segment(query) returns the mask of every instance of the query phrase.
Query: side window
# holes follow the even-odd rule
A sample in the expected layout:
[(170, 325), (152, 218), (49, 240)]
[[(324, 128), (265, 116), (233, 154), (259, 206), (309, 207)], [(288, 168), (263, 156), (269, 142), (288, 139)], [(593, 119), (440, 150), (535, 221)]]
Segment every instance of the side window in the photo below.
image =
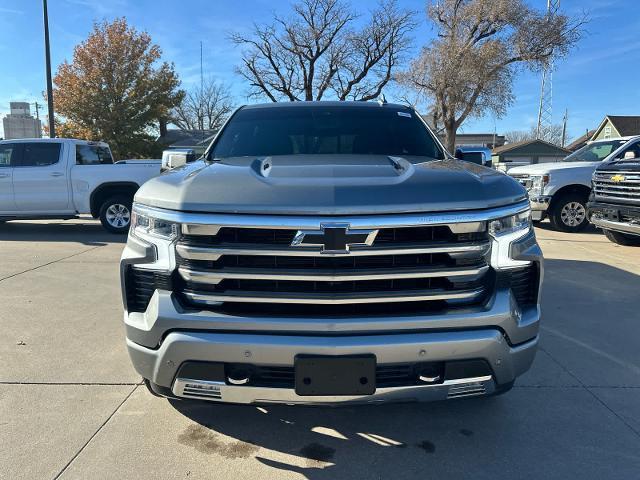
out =
[(4, 167), (15, 166), (17, 162), (18, 150), (18, 144), (2, 144), (0, 147), (0, 168)]
[(46, 166), (58, 163), (60, 155), (61, 147), (61, 143), (53, 143), (44, 142), (40, 143), (24, 143), (24, 147), (21, 166)]
[(636, 142), (625, 149), (615, 158), (619, 159), (640, 159), (640, 142)]
[(110, 150), (107, 148), (94, 145), (78, 144), (76, 146), (76, 164), (79, 165), (113, 164), (113, 159)]

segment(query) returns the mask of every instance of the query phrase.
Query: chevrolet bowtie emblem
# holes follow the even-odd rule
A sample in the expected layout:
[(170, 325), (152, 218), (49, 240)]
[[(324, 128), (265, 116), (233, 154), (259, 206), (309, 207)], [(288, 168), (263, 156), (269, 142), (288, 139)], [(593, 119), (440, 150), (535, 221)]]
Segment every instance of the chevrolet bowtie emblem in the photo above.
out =
[(622, 182), (624, 181), (626, 177), (625, 176), (620, 174), (617, 174), (610, 177), (610, 180), (617, 183)]
[(357, 229), (351, 229), (349, 224), (322, 224), (319, 230), (301, 230), (297, 232), (290, 246), (298, 247), (309, 246), (321, 247), (321, 253), (326, 254), (349, 254), (351, 247), (358, 247), (371, 246), (379, 230)]

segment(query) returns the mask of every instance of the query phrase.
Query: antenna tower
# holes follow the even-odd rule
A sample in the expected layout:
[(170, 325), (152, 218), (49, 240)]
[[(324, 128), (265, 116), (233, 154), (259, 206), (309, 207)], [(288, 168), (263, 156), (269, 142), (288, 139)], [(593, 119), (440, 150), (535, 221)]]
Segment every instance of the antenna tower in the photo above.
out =
[[(541, 91), (537, 124), (536, 135), (539, 140), (546, 128), (547, 132), (553, 123), (552, 107), (553, 103), (552, 75), (553, 69), (553, 61), (550, 61), (544, 69), (542, 74)], [(556, 14), (560, 7), (560, 0), (547, 0), (547, 11), (548, 15), (552, 16)]]

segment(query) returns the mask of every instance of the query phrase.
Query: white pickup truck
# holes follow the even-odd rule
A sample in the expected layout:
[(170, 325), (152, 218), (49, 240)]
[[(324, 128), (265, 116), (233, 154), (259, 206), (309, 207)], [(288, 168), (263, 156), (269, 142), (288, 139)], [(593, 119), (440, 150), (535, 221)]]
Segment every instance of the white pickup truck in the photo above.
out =
[(566, 232), (576, 232), (585, 228), (589, 223), (587, 217), (587, 204), (591, 190), (591, 182), (592, 176), (597, 166), (623, 146), (634, 143), (640, 137), (623, 137), (611, 139), (597, 140), (591, 142), (568, 156), (559, 162), (535, 164), (511, 168), (507, 173), (518, 181), (528, 190), (532, 213), (532, 219), (536, 222), (548, 217), (553, 229)]
[(0, 141), (0, 222), (17, 219), (72, 218), (80, 214), (90, 214), (95, 218), (99, 218), (104, 228), (113, 233), (126, 233), (129, 227), (133, 195), (143, 183), (160, 173), (160, 161), (124, 161), (115, 163), (107, 143), (58, 138), (53, 139), (25, 139)]

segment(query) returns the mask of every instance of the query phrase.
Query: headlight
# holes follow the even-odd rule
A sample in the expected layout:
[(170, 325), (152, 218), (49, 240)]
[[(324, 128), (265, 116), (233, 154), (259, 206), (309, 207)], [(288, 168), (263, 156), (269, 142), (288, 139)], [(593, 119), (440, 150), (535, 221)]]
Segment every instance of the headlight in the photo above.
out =
[(549, 183), (550, 177), (548, 173), (543, 175), (533, 175), (529, 178), (531, 178), (532, 186), (532, 190), (539, 194), (542, 194), (546, 185)]
[(493, 220), (489, 222), (489, 233), (494, 237), (499, 237), (511, 234), (516, 232), (520, 232), (523, 234), (529, 231), (531, 227), (531, 213), (530, 208), (524, 211), (514, 215)]
[(532, 231), (531, 214), (530, 208), (519, 213), (490, 221), (488, 226), (490, 235), (493, 239), (491, 251), (491, 265), (496, 269), (520, 267), (529, 264), (529, 261), (518, 260), (511, 258), (511, 247), (512, 243), (524, 237)]
[(178, 236), (179, 228), (178, 224), (160, 218), (160, 216), (148, 212), (134, 205), (132, 210), (131, 227), (132, 234), (143, 239), (151, 237), (168, 240), (172, 240)]

